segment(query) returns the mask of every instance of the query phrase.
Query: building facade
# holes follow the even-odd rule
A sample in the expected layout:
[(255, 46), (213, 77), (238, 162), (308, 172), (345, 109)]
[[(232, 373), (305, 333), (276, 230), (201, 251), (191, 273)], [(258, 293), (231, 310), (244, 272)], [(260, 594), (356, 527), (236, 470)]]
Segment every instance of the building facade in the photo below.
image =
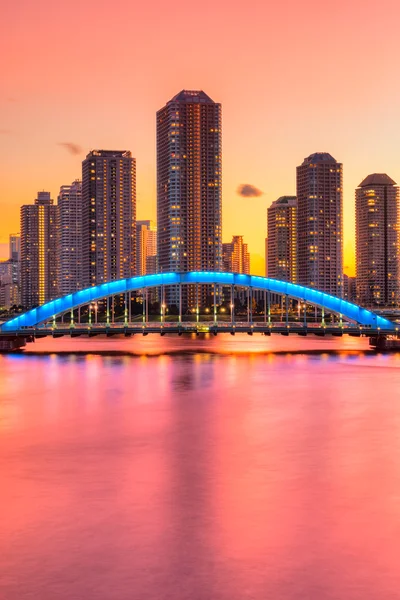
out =
[(11, 283), (9, 296), (10, 300), (10, 306), (17, 306), (21, 305), (21, 239), (20, 232), (16, 234), (10, 234), (9, 239), (9, 261), (11, 272)]
[(328, 153), (314, 153), (305, 159), (301, 166), (297, 167), (297, 190), (298, 212), (297, 238), (298, 256), (298, 284), (308, 286), (342, 298), (343, 291), (343, 165), (339, 163)]
[(50, 196), (49, 192), (39, 192), (33, 205), (25, 205), (21, 207), (21, 302), (23, 307), (28, 308), (40, 305), (58, 297), (57, 268), (57, 208)]
[(400, 250), (400, 192), (395, 182), (385, 174), (371, 174), (364, 179), (356, 190), (356, 265), (357, 299), (360, 304), (367, 306), (391, 306), (399, 304)]
[(231, 243), (223, 243), (222, 247), (223, 271), (237, 273), (250, 274), (250, 255), (248, 251), (248, 245), (243, 242), (243, 236), (233, 236)]
[(268, 233), (267, 269), (268, 277), (295, 283), (297, 282), (297, 198), (294, 196), (282, 196), (278, 200), (274, 201), (267, 211)]
[(70, 185), (65, 185), (61, 186), (58, 198), (58, 274), (59, 294), (62, 296), (82, 289), (82, 185), (80, 180), (76, 180)]
[(343, 299), (349, 302), (356, 303), (357, 299), (356, 286), (356, 278), (343, 274)]
[[(201, 271), (222, 271), (222, 190), (221, 105), (215, 102), (202, 91), (184, 91), (178, 94), (157, 112), (157, 216), (158, 238), (158, 272)], [(198, 292), (193, 286), (187, 286), (184, 291), (183, 303), (189, 307), (196, 305)], [(170, 289), (166, 302), (178, 304), (178, 290)], [(208, 286), (201, 286), (200, 301), (204, 303), (209, 292)]]
[(9, 239), (9, 260), (13, 261), (14, 262), (19, 262), (20, 260), (21, 242), (21, 238), (20, 233), (16, 233), (18, 234), (10, 234)]
[(142, 220), (136, 222), (136, 274), (141, 276), (142, 275), (157, 273), (157, 228), (155, 222), (151, 220)]
[(102, 150), (92, 150), (82, 164), (82, 286), (87, 287), (133, 275), (136, 267), (136, 248), (135, 244), (136, 232), (136, 162), (130, 151)]

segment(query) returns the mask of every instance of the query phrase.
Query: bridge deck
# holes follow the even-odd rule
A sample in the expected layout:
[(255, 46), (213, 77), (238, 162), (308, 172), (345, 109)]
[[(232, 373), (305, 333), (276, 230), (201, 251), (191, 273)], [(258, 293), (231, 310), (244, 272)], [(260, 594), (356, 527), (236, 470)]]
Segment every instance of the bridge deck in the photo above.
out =
[(227, 333), (231, 334), (242, 333), (251, 335), (259, 333), (268, 336), (272, 334), (305, 336), (309, 335), (322, 336), (331, 335), (337, 337), (348, 335), (355, 337), (365, 336), (370, 337), (375, 337), (394, 334), (393, 330), (358, 326), (353, 324), (333, 325), (309, 324), (305, 325), (298, 323), (272, 323), (246, 322), (231, 323), (225, 322), (216, 324), (208, 322), (201, 323), (187, 322), (178, 323), (174, 322), (169, 323), (149, 322), (147, 323), (132, 323), (125, 325), (120, 323), (111, 325), (102, 324), (74, 324), (73, 326), (60, 324), (56, 327), (46, 326), (21, 328), (11, 333), (0, 333), (0, 338), (19, 337), (28, 338), (57, 337), (68, 336), (73, 337), (86, 336), (91, 337), (99, 335), (110, 336), (118, 335), (129, 336), (137, 334), (141, 335), (156, 334), (162, 335), (169, 334), (192, 334), (209, 333), (215, 335), (222, 333)]

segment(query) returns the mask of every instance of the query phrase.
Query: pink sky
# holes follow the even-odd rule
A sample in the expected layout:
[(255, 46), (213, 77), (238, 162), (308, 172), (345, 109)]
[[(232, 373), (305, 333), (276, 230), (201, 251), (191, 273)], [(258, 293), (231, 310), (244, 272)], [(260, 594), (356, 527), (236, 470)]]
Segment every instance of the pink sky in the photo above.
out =
[[(344, 164), (345, 264), (352, 268), (354, 261), (354, 188), (370, 172), (385, 172), (400, 182), (400, 158), (397, 146), (400, 135), (400, 95), (398, 29), (400, 6), (396, 0), (338, 0), (334, 3), (290, 0), (277, 2), (204, 0), (200, 2), (117, 0), (112, 2), (69, 0), (1, 0), (0, 40), (2, 63), (0, 106), (0, 199), (1, 205), (0, 244), (6, 243), (10, 232), (19, 230), (19, 205), (31, 202), (39, 189), (50, 190), (55, 199), (60, 186), (80, 177), (82, 157), (92, 148), (131, 149), (137, 160), (138, 218), (156, 218), (155, 111), (181, 89), (202, 89), (223, 106), (223, 237), (227, 242), (233, 234), (244, 234), (253, 256), (252, 272), (261, 272), (266, 230), (266, 209), (278, 196), (295, 193), (295, 168), (310, 152), (327, 151)], [(258, 198), (240, 198), (235, 191), (240, 183), (250, 183), (265, 192)], [(59, 143), (74, 143), (82, 149), (75, 156)]]

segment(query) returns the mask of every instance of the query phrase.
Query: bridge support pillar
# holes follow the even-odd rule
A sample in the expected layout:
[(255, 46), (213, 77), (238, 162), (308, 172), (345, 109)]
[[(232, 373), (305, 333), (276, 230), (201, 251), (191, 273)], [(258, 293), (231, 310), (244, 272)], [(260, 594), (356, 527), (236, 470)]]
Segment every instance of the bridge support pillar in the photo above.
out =
[(198, 324), (199, 320), (199, 284), (196, 284), (196, 321)]
[(268, 302), (268, 323), (270, 326), (271, 322), (271, 298), (270, 291), (267, 292)]
[(266, 323), (267, 319), (267, 293), (268, 292), (264, 291), (264, 323)]
[(286, 320), (286, 327), (290, 326), (289, 325), (289, 298), (287, 294), (285, 296), (285, 302)]
[(180, 283), (178, 284), (179, 302), (179, 312), (178, 321), (180, 325), (182, 322), (182, 284)]
[(214, 326), (217, 326), (217, 318), (216, 299), (216, 285), (214, 282), (213, 297), (213, 306), (214, 322)]
[(234, 312), (234, 285), (231, 285), (231, 301), (230, 305), (231, 313), (231, 323), (234, 324), (235, 315)]

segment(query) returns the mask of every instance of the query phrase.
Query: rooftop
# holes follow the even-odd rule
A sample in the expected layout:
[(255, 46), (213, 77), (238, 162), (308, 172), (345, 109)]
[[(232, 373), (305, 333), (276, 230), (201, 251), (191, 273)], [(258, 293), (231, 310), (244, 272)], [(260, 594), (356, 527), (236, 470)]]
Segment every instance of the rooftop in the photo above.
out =
[(99, 149), (95, 149), (90, 151), (86, 158), (90, 158), (94, 156), (99, 157), (126, 157), (130, 158), (131, 156), (131, 152), (127, 150), (109, 150)]
[(329, 162), (333, 163), (337, 163), (337, 161), (333, 158), (331, 154), (323, 152), (318, 152), (310, 155), (306, 158), (304, 160), (302, 165), (306, 165), (312, 163)]
[(171, 102), (199, 103), (209, 103), (214, 104), (214, 102), (204, 91), (200, 90), (183, 90), (172, 98)]
[(293, 204), (297, 202), (297, 197), (295, 196), (282, 196), (277, 199), (277, 200), (273, 202), (273, 205), (286, 205)]
[(358, 187), (370, 187), (380, 185), (397, 185), (395, 181), (388, 176), (387, 174), (383, 173), (375, 173), (369, 175), (360, 183)]

